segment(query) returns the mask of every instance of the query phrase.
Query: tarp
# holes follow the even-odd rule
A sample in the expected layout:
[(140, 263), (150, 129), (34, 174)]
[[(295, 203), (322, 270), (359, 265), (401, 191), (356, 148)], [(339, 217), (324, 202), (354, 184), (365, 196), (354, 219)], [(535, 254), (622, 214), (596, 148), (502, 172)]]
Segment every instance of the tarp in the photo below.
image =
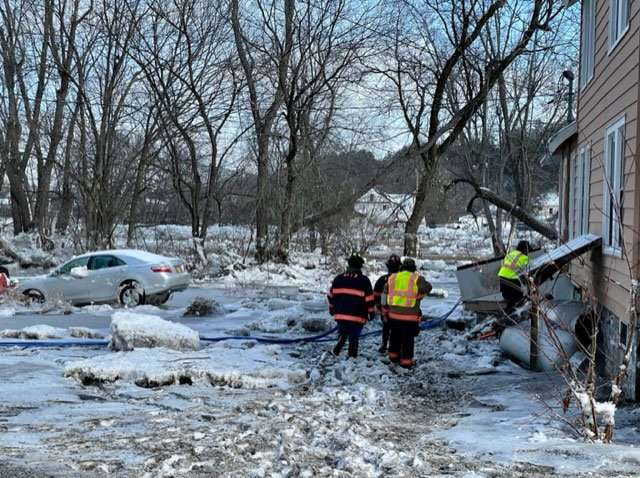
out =
[(530, 263), (526, 271), (521, 275), (521, 279), (528, 275), (534, 278), (535, 284), (540, 284), (551, 278), (558, 271), (572, 260), (577, 257), (591, 250), (601, 247), (602, 242), (602, 238), (594, 234), (587, 234), (578, 237), (558, 247), (547, 253), (533, 259)]

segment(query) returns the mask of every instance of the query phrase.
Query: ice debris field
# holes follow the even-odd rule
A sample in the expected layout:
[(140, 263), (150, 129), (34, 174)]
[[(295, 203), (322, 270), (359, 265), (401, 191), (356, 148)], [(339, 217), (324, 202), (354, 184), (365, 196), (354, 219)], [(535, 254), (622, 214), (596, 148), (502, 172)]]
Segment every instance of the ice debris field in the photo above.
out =
[[(165, 307), (141, 306), (130, 312), (104, 305), (79, 308), (50, 307), (41, 311), (16, 305), (0, 307), (0, 340), (93, 341), (102, 345), (75, 347), (0, 347), (0, 465), (28, 476), (237, 476), (268, 477), (325, 476), (353, 477), (420, 476), (490, 477), (503, 476), (638, 476), (640, 469), (636, 409), (618, 409), (617, 442), (612, 445), (585, 444), (575, 438), (546, 412), (545, 400), (553, 400), (550, 393), (562, 385), (553, 374), (530, 373), (503, 359), (495, 343), (467, 341), (463, 333), (441, 327), (422, 332), (416, 341), (418, 365), (411, 373), (394, 367), (377, 350), (379, 337), (374, 334), (362, 340), (360, 357), (355, 361), (329, 355), (330, 343), (262, 344), (251, 337), (294, 337), (323, 335), (333, 328), (320, 282), (316, 278), (291, 285), (244, 285), (200, 283), (174, 296)], [(451, 266), (445, 265), (426, 275), (444, 293), (423, 302), (423, 313), (437, 318), (452, 309), (459, 297)], [(202, 342), (200, 337), (234, 336), (234, 341)], [(198, 297), (211, 301), (205, 309), (194, 306)], [(452, 314), (457, 320), (466, 317), (459, 307)], [(366, 330), (378, 330), (379, 323), (369, 323)]]

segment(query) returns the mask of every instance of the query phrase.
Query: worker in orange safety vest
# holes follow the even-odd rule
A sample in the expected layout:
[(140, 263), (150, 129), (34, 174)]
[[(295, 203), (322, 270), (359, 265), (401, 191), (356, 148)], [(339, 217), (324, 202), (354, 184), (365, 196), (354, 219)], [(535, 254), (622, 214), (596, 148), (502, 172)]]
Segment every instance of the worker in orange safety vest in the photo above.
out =
[(385, 307), (391, 330), (388, 357), (393, 363), (398, 362), (403, 368), (410, 368), (415, 365), (414, 354), (414, 341), (419, 332), (422, 315), (420, 305), (421, 299), (427, 295), (432, 289), (432, 285), (418, 273), (415, 261), (410, 258), (405, 258), (399, 272), (390, 276), (384, 291), (383, 300), (383, 307)]

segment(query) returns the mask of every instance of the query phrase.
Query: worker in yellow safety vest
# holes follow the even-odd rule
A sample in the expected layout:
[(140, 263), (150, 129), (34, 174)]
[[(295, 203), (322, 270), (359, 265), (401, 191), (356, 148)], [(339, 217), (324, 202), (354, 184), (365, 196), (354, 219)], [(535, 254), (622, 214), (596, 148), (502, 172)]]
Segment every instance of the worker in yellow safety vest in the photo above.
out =
[(415, 364), (414, 357), (414, 341), (420, 330), (419, 326), (422, 318), (422, 312), (420, 306), (421, 299), (431, 291), (432, 287), (418, 272), (415, 261), (410, 258), (405, 258), (398, 273), (393, 274), (389, 277), (382, 296), (382, 304), (390, 326), (390, 338), (388, 352), (388, 356), (391, 362), (398, 362), (403, 368), (412, 368)]
[(507, 304), (507, 310), (511, 310), (521, 302), (524, 298), (519, 277), (526, 269), (529, 263), (529, 258), (530, 244), (526, 241), (520, 241), (516, 249), (510, 251), (505, 257), (498, 273), (500, 284), (500, 290), (504, 299)]

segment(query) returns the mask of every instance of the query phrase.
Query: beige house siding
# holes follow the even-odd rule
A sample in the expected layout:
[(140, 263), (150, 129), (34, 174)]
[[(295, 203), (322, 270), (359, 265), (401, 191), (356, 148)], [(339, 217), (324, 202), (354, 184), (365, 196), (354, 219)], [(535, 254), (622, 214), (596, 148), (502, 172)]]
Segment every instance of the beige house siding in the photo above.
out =
[[(631, 263), (635, 265), (638, 251), (637, 240), (638, 209), (636, 205), (637, 178), (635, 172), (635, 161), (639, 126), (638, 120), (640, 41), (640, 2), (632, 2), (629, 29), (610, 53), (608, 36), (609, 14), (609, 1), (598, 1), (596, 9), (595, 66), (594, 77), (579, 93), (577, 122), (578, 126), (578, 149), (587, 144), (591, 150), (590, 200), (589, 205), (589, 232), (603, 234), (603, 193), (608, 189), (604, 180), (603, 167), (606, 129), (612, 124), (624, 116), (625, 126), (623, 198), (622, 220), (624, 228), (624, 243)], [(593, 257), (580, 261), (574, 261), (570, 271), (575, 281), (595, 294), (601, 304), (623, 320), (627, 318), (629, 305), (630, 273), (627, 261), (621, 258), (593, 253)], [(572, 157), (570, 171), (574, 171), (576, 157)]]

